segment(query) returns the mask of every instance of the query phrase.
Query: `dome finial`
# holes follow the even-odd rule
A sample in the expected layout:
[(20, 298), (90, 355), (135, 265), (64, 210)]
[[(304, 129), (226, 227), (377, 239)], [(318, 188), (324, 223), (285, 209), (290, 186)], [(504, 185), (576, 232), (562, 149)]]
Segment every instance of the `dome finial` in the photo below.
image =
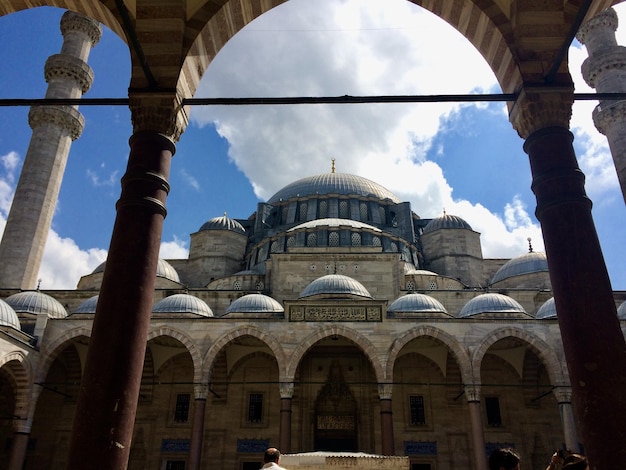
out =
[(41, 284), (42, 280), (43, 279), (39, 278), (37, 283), (37, 287), (36, 290), (39, 291), (40, 289)]
[(533, 251), (532, 242), (531, 244), (532, 239), (533, 238), (529, 237), (527, 239), (529, 247), (529, 253), (532, 253)]
[(446, 214), (446, 210), (444, 206), (443, 211), (443, 216), (447, 215)]
[(335, 158), (332, 158), (331, 161), (332, 162), (331, 165), (331, 173), (334, 174), (335, 172)]
[(228, 212), (224, 211), (223, 216), (226, 217), (227, 217), (227, 213)]

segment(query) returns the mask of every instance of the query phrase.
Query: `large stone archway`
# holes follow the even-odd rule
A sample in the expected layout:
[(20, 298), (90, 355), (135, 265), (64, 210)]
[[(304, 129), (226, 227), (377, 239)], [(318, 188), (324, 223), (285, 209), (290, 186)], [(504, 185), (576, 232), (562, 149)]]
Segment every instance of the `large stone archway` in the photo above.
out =
[[(176, 143), (188, 124), (188, 110), (182, 100), (191, 97), (214, 52), (248, 22), (281, 2), (244, 0), (223, 2), (174, 1), (166, 6), (146, 0), (129, 2), (121, 12), (117, 2), (86, 0), (76, 2), (53, 0), (36, 4), (75, 8), (106, 23), (133, 44), (130, 101), (134, 129), (127, 174), (123, 186), (95, 323), (87, 366), (70, 468), (79, 468), (82, 461), (95, 455), (85, 449), (100, 449), (94, 458), (118, 467), (127, 460), (132, 431), (133, 404), (140, 390), (136, 378), (141, 374), (152, 301), (160, 235), (162, 230), (171, 160)], [(527, 140), (525, 148), (530, 158), (538, 207), (537, 216), (541, 221), (557, 308), (563, 313), (559, 319), (576, 401), (584, 412), (581, 418), (587, 451), (599, 466), (626, 465), (626, 449), (605, 456), (604, 447), (621, 449), (622, 423), (626, 418), (626, 405), (619, 405), (626, 388), (626, 346), (618, 325), (609, 281), (584, 188), (584, 179), (578, 167), (568, 128), (574, 91), (563, 52), (580, 16), (591, 15), (613, 3), (608, 0), (591, 1), (586, 13), (576, 1), (541, 3), (531, 1), (425, 0), (416, 3), (448, 21), (479, 49), (496, 75), (503, 90), (519, 93), (511, 108), (511, 122), (520, 135)], [(113, 383), (123, 362), (128, 380), (97, 401), (92, 386), (103, 381)], [(111, 439), (87, 432), (88, 425), (79, 418), (100, 413), (96, 428), (117, 430)], [(24, 0), (1, 4), (1, 15), (32, 6)], [(130, 397), (113, 417), (101, 411), (112, 409), (119, 397), (127, 392)], [(606, 416), (614, 416), (614, 421), (606, 422)], [(110, 452), (110, 440), (117, 444)]]

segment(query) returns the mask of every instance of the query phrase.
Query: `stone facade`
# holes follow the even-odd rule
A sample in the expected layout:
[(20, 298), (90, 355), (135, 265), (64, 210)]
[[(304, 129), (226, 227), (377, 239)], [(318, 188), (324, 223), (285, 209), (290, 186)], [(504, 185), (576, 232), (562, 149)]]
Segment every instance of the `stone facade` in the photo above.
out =
[[(202, 465), (229, 470), (257, 468), (265, 446), (281, 446), (286, 453), (322, 451), (397, 455), (411, 468), (450, 469), (471, 467), (476, 455), (502, 444), (513, 445), (537, 468), (555, 448), (578, 448), (571, 403), (558, 397), (570, 388), (556, 315), (536, 318), (537, 311), (552, 297), (544, 254), (530, 252), (509, 260), (483, 258), (478, 233), (459, 217), (446, 215), (427, 221), (412, 213), (401, 219), (384, 216), (408, 204), (362, 192), (371, 182), (355, 176), (330, 173), (324, 191), (307, 179), (301, 180), (297, 197), (262, 204), (249, 219), (214, 218), (193, 235), (189, 258), (159, 262), (155, 292), (129, 468), (181, 468), (189, 462), (192, 443), (200, 439)], [(0, 294), (14, 310), (27, 333), (5, 325), (0, 333), (0, 385), (4, 414), (16, 419), (1, 422), (0, 437), (10, 442), (17, 425), (25, 425), (30, 437), (24, 468), (65, 468), (74, 412), (104, 265), (81, 278), (77, 291), (32, 292), (34, 311), (16, 302), (16, 290), (4, 289)], [(365, 201), (368, 209), (348, 211), (348, 219), (322, 217), (328, 206), (362, 208)], [(268, 214), (286, 214), (267, 219), (262, 228), (255, 219), (270, 205)], [(43, 300), (66, 313), (52, 315)], [(615, 293), (616, 306), (626, 299), (625, 293)], [(472, 260), (437, 264), (432, 259)], [(339, 180), (353, 184), (343, 195)], [(286, 408), (289, 412), (288, 431), (282, 417)], [(484, 447), (477, 448), (476, 433), (484, 440)], [(200, 405), (207, 405), (200, 418), (195, 413)], [(0, 453), (6, 459), (11, 446), (5, 446)], [(197, 259), (232, 260), (199, 263)], [(479, 418), (470, 410), (478, 404)]]

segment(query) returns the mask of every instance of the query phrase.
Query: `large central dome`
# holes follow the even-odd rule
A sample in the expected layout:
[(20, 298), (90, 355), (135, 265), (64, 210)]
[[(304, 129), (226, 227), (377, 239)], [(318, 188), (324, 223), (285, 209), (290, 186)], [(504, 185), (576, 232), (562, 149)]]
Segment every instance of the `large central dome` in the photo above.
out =
[(401, 202), (397, 196), (387, 189), (377, 183), (363, 177), (350, 174), (338, 173), (331, 173), (321, 174), (300, 179), (286, 186), (280, 190), (269, 199), (267, 203), (271, 204), (298, 197), (304, 197), (316, 195), (330, 194), (349, 195), (357, 195), (367, 197), (372, 197), (383, 200), (388, 199), (396, 203)]

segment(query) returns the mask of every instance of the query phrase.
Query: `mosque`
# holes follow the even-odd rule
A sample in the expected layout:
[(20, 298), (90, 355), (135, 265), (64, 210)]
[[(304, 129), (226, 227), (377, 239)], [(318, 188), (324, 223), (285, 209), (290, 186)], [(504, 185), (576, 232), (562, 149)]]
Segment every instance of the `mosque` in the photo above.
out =
[[(30, 108), (31, 139), (0, 245), (0, 460), (11, 470), (67, 469), (258, 470), (265, 447), (274, 446), (297, 460), (316, 460), (321, 452), (356, 467), (395, 468), (382, 463), (400, 459), (413, 470), (487, 469), (487, 455), (494, 446), (513, 446), (524, 456), (524, 468), (544, 468), (554, 449), (585, 450), (594, 469), (625, 468), (626, 374), (626, 292), (612, 291), (569, 129), (574, 90), (566, 52), (576, 36), (590, 55), (581, 68), (586, 82), (599, 93), (593, 121), (609, 142), (622, 192), (626, 199), (626, 78), (626, 50), (615, 42), (617, 19), (610, 0), (543, 2), (523, 0), (410, 0), (448, 22), (476, 47), (494, 73), (507, 102), (510, 123), (522, 139), (528, 155), (546, 253), (534, 252), (531, 239), (512, 260), (483, 257), (480, 236), (458, 213), (422, 220), (410, 205), (376, 182), (333, 170), (323, 175), (305, 175), (258, 205), (248, 218), (213, 217), (191, 234), (187, 259), (158, 260), (172, 155), (189, 121), (189, 107), (202, 75), (222, 46), (242, 28), (285, 0), (14, 0), (0, 3), (0, 16), (41, 5), (69, 8), (61, 22), (63, 49), (46, 61), (47, 104)], [(132, 63), (128, 102), (134, 128), (106, 264), (81, 277), (75, 290), (44, 292), (34, 287), (72, 140), (79, 138), (85, 122), (76, 102), (90, 88), (94, 75), (86, 60), (101, 36), (103, 23), (128, 44)]]
[[(555, 448), (580, 449), (570, 398), (571, 390), (563, 353), (545, 254), (521, 247), (519, 256), (512, 259), (487, 259), (482, 256), (480, 236), (463, 218), (448, 213), (434, 219), (422, 219), (392, 192), (377, 183), (358, 176), (333, 171), (306, 177), (282, 188), (246, 218), (214, 217), (191, 234), (188, 258), (159, 261), (129, 468), (184, 469), (192, 441), (199, 440), (205, 462), (221, 461), (224, 469), (258, 469), (263, 450), (271, 444), (291, 452), (331, 451), (408, 456), (413, 470), (471, 468), (472, 454), (505, 444), (516, 448), (538, 468)], [(81, 278), (77, 290), (1, 292), (2, 355), (23, 353), (41, 374), (32, 377), (33, 384), (17, 384), (35, 391), (29, 398), (14, 390), (4, 368), (1, 382), (3, 416), (13, 416), (15, 407), (31, 407), (36, 401), (25, 469), (65, 468), (68, 442), (86, 350), (104, 270), (104, 264)], [(4, 442), (12, 440), (11, 420), (3, 420), (0, 432)], [(626, 319), (625, 294), (614, 299)]]

